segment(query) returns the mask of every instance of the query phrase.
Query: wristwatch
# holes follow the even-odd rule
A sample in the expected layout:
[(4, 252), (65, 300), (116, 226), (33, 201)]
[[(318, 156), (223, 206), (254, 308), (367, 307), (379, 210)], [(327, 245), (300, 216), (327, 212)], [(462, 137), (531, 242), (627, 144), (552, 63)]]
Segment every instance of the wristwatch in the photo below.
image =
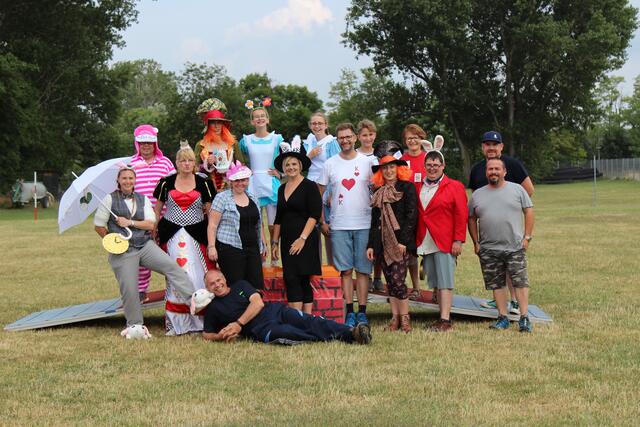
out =
[(530, 242), (532, 240), (533, 236), (529, 235), (525, 235), (524, 238), (526, 240)]
[(298, 236), (304, 241), (308, 240), (307, 239), (307, 237), (303, 235)]

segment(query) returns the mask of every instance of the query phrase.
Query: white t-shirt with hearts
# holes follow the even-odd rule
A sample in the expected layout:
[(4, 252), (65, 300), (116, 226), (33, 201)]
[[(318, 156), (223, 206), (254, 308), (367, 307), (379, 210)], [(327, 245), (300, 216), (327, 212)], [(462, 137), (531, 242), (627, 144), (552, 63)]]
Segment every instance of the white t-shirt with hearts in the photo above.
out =
[(335, 230), (356, 230), (369, 229), (371, 218), (370, 195), (370, 181), (372, 174), (372, 158), (359, 153), (354, 159), (346, 160), (339, 155), (332, 156), (325, 162), (318, 184), (325, 186), (326, 190), (331, 190), (330, 221), (330, 229)]

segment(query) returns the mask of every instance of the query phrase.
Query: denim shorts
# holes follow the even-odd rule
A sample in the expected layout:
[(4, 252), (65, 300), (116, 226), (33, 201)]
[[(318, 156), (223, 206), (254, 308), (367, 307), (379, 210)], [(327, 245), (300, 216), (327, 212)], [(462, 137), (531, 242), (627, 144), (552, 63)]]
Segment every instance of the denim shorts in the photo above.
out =
[(331, 239), (334, 265), (337, 270), (341, 272), (354, 269), (359, 273), (366, 274), (371, 274), (372, 270), (372, 263), (367, 259), (366, 255), (369, 233), (368, 229), (360, 230), (331, 230)]

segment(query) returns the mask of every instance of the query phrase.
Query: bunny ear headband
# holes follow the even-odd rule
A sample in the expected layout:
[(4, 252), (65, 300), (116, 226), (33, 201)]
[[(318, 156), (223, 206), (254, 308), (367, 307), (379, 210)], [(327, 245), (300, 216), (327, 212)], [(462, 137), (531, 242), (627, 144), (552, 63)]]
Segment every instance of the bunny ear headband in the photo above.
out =
[(421, 144), (426, 153), (433, 152), (437, 152), (441, 158), (444, 164), (444, 156), (441, 150), (444, 144), (444, 139), (441, 135), (437, 135), (434, 140), (433, 144), (427, 140), (421, 140)]
[(274, 160), (274, 167), (283, 174), (284, 172), (282, 166), (283, 162), (286, 157), (295, 157), (302, 163), (302, 171), (307, 170), (311, 164), (311, 160), (307, 156), (305, 148), (302, 144), (300, 138), (297, 134), (290, 143), (284, 142), (280, 143), (280, 153)]

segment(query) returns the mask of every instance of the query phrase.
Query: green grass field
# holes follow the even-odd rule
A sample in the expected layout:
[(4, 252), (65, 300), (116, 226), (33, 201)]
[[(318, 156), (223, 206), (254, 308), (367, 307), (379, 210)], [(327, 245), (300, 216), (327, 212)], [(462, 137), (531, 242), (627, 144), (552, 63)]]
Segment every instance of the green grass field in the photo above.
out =
[[(538, 187), (534, 199), (537, 223), (529, 253), (531, 300), (555, 318), (552, 325), (534, 325), (533, 335), (520, 334), (514, 327), (504, 333), (488, 330), (490, 321), (456, 317), (453, 332), (438, 335), (424, 330), (438, 315), (425, 312), (414, 313), (414, 331), (408, 335), (382, 331), (389, 317), (386, 305), (370, 307), (374, 338), (370, 347), (318, 343), (290, 348), (240, 342), (233, 344), (206, 343), (197, 336), (165, 338), (162, 333), (162, 311), (146, 312), (146, 321), (155, 337), (147, 342), (123, 340), (118, 334), (124, 324), (123, 317), (38, 331), (0, 332), (0, 425), (366, 425), (637, 425), (640, 418), (640, 291), (638, 275), (640, 264), (640, 182), (600, 182), (595, 207), (590, 183)], [(117, 286), (99, 241), (89, 222), (58, 236), (55, 210), (41, 210), (36, 224), (30, 210), (0, 210), (2, 253), (0, 284), (3, 300), (0, 322), (3, 326), (35, 311), (118, 296)], [(457, 270), (457, 293), (488, 296), (483, 289), (478, 261), (467, 242)], [(164, 281), (154, 275), (152, 287), (160, 290)]]

